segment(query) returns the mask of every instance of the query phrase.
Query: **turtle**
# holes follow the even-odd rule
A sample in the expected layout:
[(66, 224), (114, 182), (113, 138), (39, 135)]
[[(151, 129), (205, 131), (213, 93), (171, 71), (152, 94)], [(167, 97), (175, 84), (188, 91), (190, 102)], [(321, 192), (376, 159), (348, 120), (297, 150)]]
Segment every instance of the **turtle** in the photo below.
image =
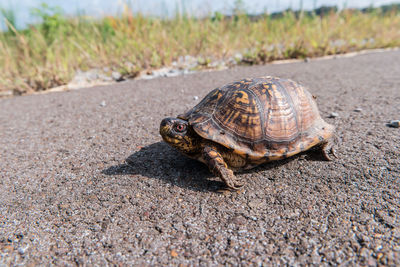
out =
[(234, 172), (250, 169), (266, 162), (283, 159), (313, 148), (320, 151), (325, 160), (331, 160), (336, 157), (334, 149), (334, 137), (335, 127), (322, 119), (319, 113), (314, 96), (310, 93), (306, 87), (289, 79), (269, 76), (255, 78), (248, 78), (227, 84), (211, 91), (196, 105), (185, 113), (181, 114), (176, 117), (168, 117), (163, 119), (160, 124), (160, 134), (165, 142), (192, 159), (198, 160), (206, 164), (212, 173), (220, 178), (229, 190), (238, 190), (244, 185), (244, 181), (236, 177)]

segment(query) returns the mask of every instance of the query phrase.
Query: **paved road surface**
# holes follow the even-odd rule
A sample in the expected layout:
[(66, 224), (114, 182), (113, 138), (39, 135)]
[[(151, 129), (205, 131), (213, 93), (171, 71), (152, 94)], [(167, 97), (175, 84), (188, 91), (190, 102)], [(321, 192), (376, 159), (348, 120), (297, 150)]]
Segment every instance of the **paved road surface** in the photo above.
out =
[[(385, 52), (346, 58), (299, 63), (236, 68), (224, 71), (199, 73), (180, 77), (135, 81), (68, 92), (26, 96), (0, 100), (0, 264), (64, 265), (99, 264), (176, 265), (259, 264), (318, 265), (323, 264), (400, 265), (400, 129), (385, 127), (387, 120), (400, 119), (400, 52)], [(239, 176), (248, 182), (241, 193), (221, 194), (215, 192), (223, 185), (202, 164), (185, 158), (162, 143), (158, 131), (161, 118), (180, 113), (194, 105), (211, 89), (244, 77), (255, 77), (269, 74), (291, 78), (308, 86), (317, 99), (323, 118), (337, 126), (339, 159), (333, 162), (321, 161), (313, 152), (280, 162), (267, 164)], [(331, 112), (338, 112), (339, 118), (327, 118)], [(128, 157), (134, 164), (130, 167), (124, 163)]]

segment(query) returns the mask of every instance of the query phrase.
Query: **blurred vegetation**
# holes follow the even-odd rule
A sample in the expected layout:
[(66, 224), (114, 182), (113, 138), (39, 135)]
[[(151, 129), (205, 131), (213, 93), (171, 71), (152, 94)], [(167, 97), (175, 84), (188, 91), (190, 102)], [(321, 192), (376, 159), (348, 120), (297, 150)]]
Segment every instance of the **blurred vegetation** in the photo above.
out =
[(39, 8), (32, 10), (32, 14), (40, 18), (41, 22), (22, 30), (16, 30), (14, 13), (0, 8), (8, 30), (0, 33), (0, 91), (11, 90), (17, 93), (27, 93), (46, 89), (68, 83), (78, 69), (85, 70), (95, 67), (107, 67), (111, 70), (119, 71), (125, 77), (135, 77), (140, 71), (169, 65), (180, 56), (190, 55), (196, 57), (219, 59), (227, 59), (238, 53), (242, 54), (237, 63), (254, 64), (262, 64), (273, 60), (293, 58), (304, 58), (343, 53), (365, 49), (393, 47), (400, 46), (400, 5), (385, 6), (380, 8), (368, 8), (361, 10), (349, 9), (338, 11), (336, 7), (322, 7), (312, 11), (295, 11), (288, 10), (278, 13), (253, 16), (246, 14), (242, 1), (237, 1), (236, 8), (232, 16), (225, 16), (218, 12), (206, 18), (198, 18), (183, 14), (177, 14), (170, 19), (149, 17), (133, 13), (127, 6), (120, 17), (106, 17), (99, 20), (84, 16), (66, 17), (61, 10), (44, 4)]

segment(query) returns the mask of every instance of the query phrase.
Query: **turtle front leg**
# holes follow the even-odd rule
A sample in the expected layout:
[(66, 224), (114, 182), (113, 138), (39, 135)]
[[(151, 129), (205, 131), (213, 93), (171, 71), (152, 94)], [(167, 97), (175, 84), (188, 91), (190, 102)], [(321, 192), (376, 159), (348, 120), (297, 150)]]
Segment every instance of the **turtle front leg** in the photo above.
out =
[(228, 168), (226, 163), (221, 155), (215, 147), (206, 146), (203, 150), (203, 158), (212, 173), (221, 178), (228, 188), (232, 190), (238, 190), (245, 184), (241, 181), (234, 175), (232, 170)]

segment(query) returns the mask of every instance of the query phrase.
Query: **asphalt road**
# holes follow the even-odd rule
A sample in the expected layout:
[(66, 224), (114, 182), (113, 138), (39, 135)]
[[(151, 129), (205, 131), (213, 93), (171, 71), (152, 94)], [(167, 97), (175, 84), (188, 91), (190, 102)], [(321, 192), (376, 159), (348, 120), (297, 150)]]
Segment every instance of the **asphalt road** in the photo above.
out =
[[(286, 64), (234, 68), (230, 70), (200, 73), (179, 77), (125, 82), (113, 85), (65, 92), (0, 99), (0, 265), (163, 265), (202, 266), (222, 264), (351, 265), (400, 265), (400, 129), (385, 126), (387, 120), (400, 119), (400, 51), (361, 55), (355, 57)], [(181, 113), (195, 104), (211, 89), (245, 77), (272, 75), (289, 78), (304, 83), (315, 96), (322, 115), (328, 122), (337, 126), (338, 143), (337, 148), (338, 159), (332, 162), (322, 161), (312, 152), (282, 161), (263, 165), (253, 170), (238, 175), (248, 182), (240, 193), (219, 194), (222, 183), (207, 170), (206, 166), (182, 156), (162, 142), (158, 132), (161, 118)], [(332, 111), (339, 114), (337, 118), (327, 118)], [(133, 166), (125, 164), (128, 157)]]

